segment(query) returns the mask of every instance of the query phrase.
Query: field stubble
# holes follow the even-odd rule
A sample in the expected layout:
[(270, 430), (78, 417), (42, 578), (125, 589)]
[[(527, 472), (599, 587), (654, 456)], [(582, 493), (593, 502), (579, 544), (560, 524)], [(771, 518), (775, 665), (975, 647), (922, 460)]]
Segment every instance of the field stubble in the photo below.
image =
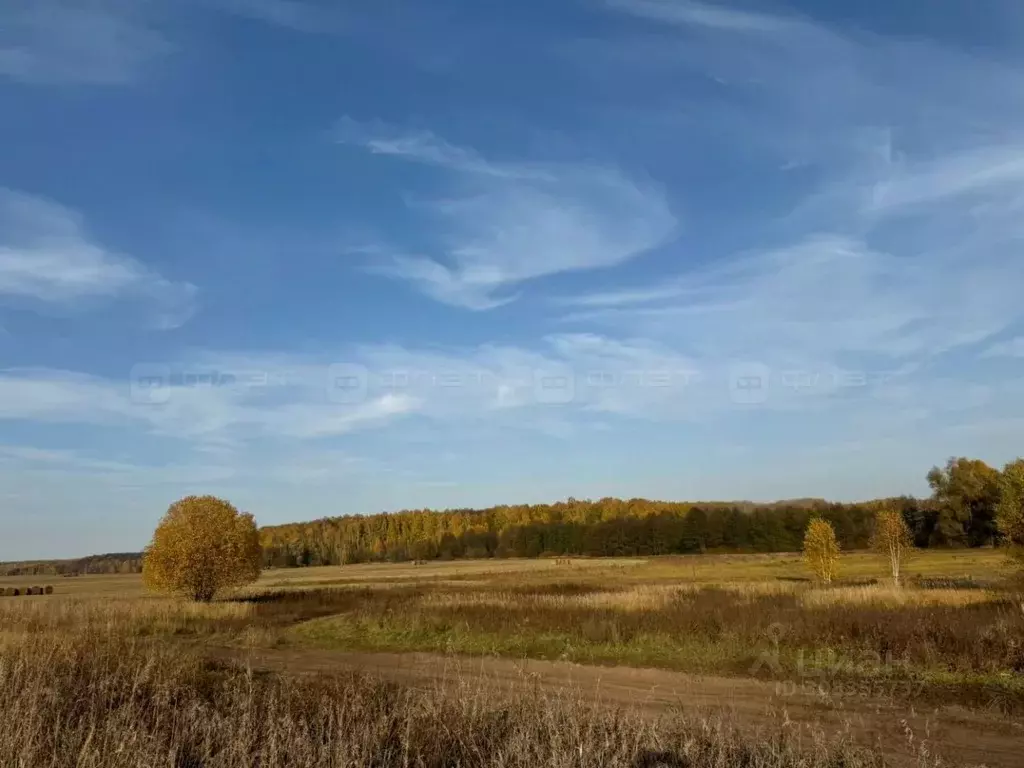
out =
[[(266, 674), (238, 664), (213, 662), (178, 644), (139, 642), (110, 628), (81, 635), (45, 635), (8, 642), (0, 651), (0, 764), (25, 768), (44, 765), (83, 768), (206, 768), (350, 766), (569, 766), (727, 768), (868, 768), (883, 764), (877, 753), (854, 745), (841, 734), (794, 734), (784, 724), (755, 733), (741, 732), (723, 720), (674, 713), (652, 718), (633, 711), (598, 708), (570, 694), (521, 689), (513, 696), (497, 696), (491, 687), (408, 688), (387, 683), (370, 675), (340, 673), (319, 677)], [(910, 737), (905, 745), (903, 762), (923, 768), (937, 768), (939, 760)]]
[[(751, 738), (718, 721), (678, 715), (640, 718), (628, 711), (596, 711), (578, 697), (533, 693), (495, 700), (493, 688), (413, 690), (346, 673), (318, 680), (280, 670), (260, 673), (232, 662), (240, 653), (210, 661), (211, 647), (388, 651), (422, 651), (666, 668), (705, 674), (724, 674), (775, 681), (777, 691), (812, 689), (826, 707), (836, 707), (838, 698), (883, 696), (911, 707), (947, 704), (1024, 712), (1024, 609), (987, 558), (957, 562), (958, 588), (890, 587), (872, 583), (874, 561), (853, 558), (849, 585), (820, 590), (801, 579), (795, 557), (775, 557), (709, 563), (689, 558), (608, 563), (593, 561), (562, 567), (532, 562), (352, 568), (267, 573), (258, 587), (217, 603), (196, 605), (158, 598), (121, 597), (99, 578), (95, 595), (82, 588), (64, 596), (0, 601), (0, 764), (74, 766), (409, 765), (521, 765), (854, 766), (879, 764), (880, 759), (831, 736), (797, 740), (784, 728)], [(903, 761), (930, 767), (935, 758), (909, 734)], [(939, 568), (927, 561), (917, 584), (944, 587)]]

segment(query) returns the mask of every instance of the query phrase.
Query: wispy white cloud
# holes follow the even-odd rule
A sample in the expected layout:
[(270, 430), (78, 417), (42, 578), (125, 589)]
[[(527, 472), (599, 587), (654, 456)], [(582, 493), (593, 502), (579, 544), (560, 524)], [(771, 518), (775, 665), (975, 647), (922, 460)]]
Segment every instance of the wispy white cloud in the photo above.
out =
[(346, 141), (359, 144), (373, 152), (437, 166), (452, 173), (443, 182), (443, 197), (419, 206), (438, 233), (437, 255), (399, 255), (374, 267), (380, 273), (410, 281), (428, 296), (442, 302), (471, 309), (488, 309), (516, 299), (515, 289), (530, 280), (554, 274), (616, 266), (664, 243), (675, 232), (677, 221), (662, 192), (653, 183), (636, 181), (614, 168), (581, 165), (493, 163), (473, 151), (453, 146), (428, 133), (403, 134), (392, 129), (380, 134), (372, 127), (343, 122)]
[(809, 28), (798, 20), (728, 7), (724, 5), (682, 0), (606, 0), (608, 7), (661, 22), (743, 33), (781, 33), (804, 30)]
[[(611, 98), (638, 81), (675, 83), (675, 77), (704, 77), (716, 86), (700, 104), (700, 127), (722, 142), (732, 151), (757, 159), (773, 153), (778, 167), (799, 169), (822, 186), (829, 180), (846, 186), (855, 181), (870, 196), (878, 170), (898, 170), (902, 162), (930, 161), (934, 155), (982, 148), (989, 142), (1004, 145), (1017, 140), (1012, 127), (1024, 114), (1024, 96), (1013, 85), (1021, 77), (1017, 57), (942, 44), (921, 34), (910, 38), (872, 33), (860, 25), (831, 26), (806, 17), (736, 9), (728, 5), (654, 0), (614, 0), (606, 5), (631, 17), (657, 22), (667, 34), (644, 34), (626, 35), (581, 47), (574, 53), (580, 69), (604, 80)], [(679, 134), (694, 134), (689, 104), (664, 93), (657, 109), (658, 117)]]
[(506, 293), (495, 295), (498, 290), (515, 281), (505, 278), (498, 270), (488, 270), (485, 266), (477, 271), (464, 272), (457, 268), (453, 268), (427, 257), (392, 254), (385, 254), (385, 260), (373, 264), (368, 270), (376, 274), (410, 282), (428, 297), (445, 304), (478, 311), (494, 309), (516, 300), (520, 295)]
[(932, 356), (984, 340), (1015, 322), (1020, 313), (1012, 301), (1010, 286), (1024, 279), (1024, 265), (992, 255), (973, 262), (965, 261), (958, 249), (897, 255), (869, 248), (861, 240), (819, 235), (777, 250), (749, 253), (724, 263), (698, 268), (677, 279), (678, 287), (662, 294), (657, 286), (646, 293), (579, 295), (577, 305), (594, 308), (567, 316), (568, 322), (596, 322), (668, 339), (702, 359), (722, 360), (734, 356), (757, 359), (833, 361), (845, 354), (858, 353), (899, 359)]
[(124, 388), (98, 378), (75, 372), (29, 369), (5, 370), (0, 375), (0, 419), (30, 420), (46, 423), (73, 423), (96, 424), (127, 420), (132, 412)]
[(391, 156), (455, 171), (509, 179), (532, 179), (544, 181), (554, 181), (553, 177), (540, 166), (533, 168), (525, 164), (517, 165), (490, 162), (474, 150), (453, 145), (428, 130), (406, 131), (379, 121), (363, 123), (346, 116), (339, 120), (334, 134), (339, 143), (360, 146), (375, 154)]
[(609, 0), (608, 7), (663, 26), (665, 34), (607, 43), (609, 51), (625, 45), (631, 56), (615, 53), (616, 84), (667, 72), (705, 75), (716, 83), (715, 95), (701, 110), (701, 124), (674, 122), (670, 96), (662, 116), (696, 146), (723, 136), (764, 167), (785, 168), (774, 181), (789, 203), (776, 205), (762, 197), (716, 202), (721, 212), (756, 233), (747, 246), (703, 253), (680, 274), (651, 283), (580, 292), (559, 302), (576, 308), (565, 320), (586, 327), (599, 322), (608, 332), (648, 335), (707, 361), (737, 356), (772, 361), (813, 361), (821, 367), (855, 356), (883, 365), (920, 363), (984, 341), (1024, 320), (1010, 287), (1024, 281), (1024, 261), (1017, 256), (1024, 231), (1024, 152), (1013, 128), (1024, 118), (1024, 100), (1012, 86), (1024, 73), (1015, 58), (984, 56), (921, 39), (909, 40), (822, 25), (810, 19), (684, 1)]
[(982, 356), (996, 358), (1002, 357), (1017, 358), (1024, 358), (1024, 336), (998, 342), (993, 344), (983, 351)]
[(29, 2), (7, 2), (0, 5), (0, 75), (31, 83), (80, 83), (98, 85), (118, 85), (133, 81), (152, 61), (171, 51), (171, 44), (152, 24), (148, 16), (155, 6), (147, 0), (97, 0), (85, 3), (74, 0), (33, 0)]
[[(266, 437), (286, 444), (337, 437), (357, 431), (386, 428), (411, 415), (448, 427), (477, 423), (549, 430), (553, 406), (562, 406), (559, 421), (580, 409), (626, 410), (625, 405), (612, 407), (611, 389), (643, 388), (644, 383), (630, 380), (639, 371), (669, 371), (678, 376), (688, 370), (682, 358), (659, 346), (637, 341), (616, 341), (588, 335), (564, 335), (548, 338), (540, 349), (493, 345), (437, 351), (375, 344), (351, 349), (344, 355), (241, 354), (209, 352), (194, 357), (185, 365), (138, 366), (124, 382), (55, 369), (15, 369), (0, 372), (0, 419), (56, 424), (83, 424), (128, 430), (136, 434), (173, 439), (198, 448), (220, 447), (226, 456), (242, 448), (248, 440)], [(545, 376), (572, 378), (553, 392), (542, 389)], [(356, 376), (355, 391), (343, 388), (331, 376), (347, 381)]]
[[(736, 398), (733, 360), (712, 355), (694, 355), (673, 343), (591, 333), (564, 333), (545, 337), (534, 346), (490, 345), (436, 349), (367, 344), (335, 354), (205, 352), (173, 366), (147, 366), (126, 382), (55, 370), (11, 370), (0, 372), (0, 421), (88, 425), (121, 432), (120, 446), (158, 440), (184, 451), (185, 461), (152, 467), (117, 454), (100, 456), (47, 448), (0, 445), (0, 464), (40, 473), (88, 475), (119, 487), (174, 485), (190, 488), (220, 483), (331, 483), (344, 476), (413, 471), (410, 450), (434, 449), (439, 441), (499, 443), (515, 434), (569, 441), (616, 423), (727, 427), (729, 418), (754, 419), (757, 413), (780, 413), (790, 429), (806, 429), (827, 414), (836, 439), (864, 440), (929, 423), (962, 423), (989, 418), (1020, 392), (1019, 384), (918, 378), (913, 367), (849, 376), (838, 369), (778, 365), (766, 372), (764, 399)], [(348, 448), (386, 445), (386, 468), (370, 456), (340, 449), (338, 440), (359, 434)], [(146, 376), (162, 369), (154, 388)]]
[[(53, 369), (15, 369), (0, 372), (0, 420), (18, 420), (57, 424), (83, 424), (131, 429), (138, 433), (181, 440), (199, 447), (218, 446), (229, 448), (255, 436), (303, 440), (337, 436), (384, 423), (417, 410), (418, 400), (402, 393), (382, 393), (353, 404), (331, 402), (328, 386), (329, 367), (298, 360), (288, 361), (288, 368), (273, 368), (272, 358), (260, 360), (261, 370), (271, 375), (258, 380), (240, 372), (229, 380), (201, 374), (195, 379), (162, 377), (156, 371), (171, 370), (163, 366), (147, 366), (121, 381)], [(206, 364), (197, 363), (188, 370), (210, 372)]]
[(69, 467), (82, 471), (121, 471), (134, 468), (132, 464), (106, 459), (98, 459), (83, 455), (78, 452), (60, 449), (42, 449), (30, 446), (0, 444), (0, 464), (16, 464), (22, 466), (39, 466), (50, 467), (54, 466)]
[(192, 0), (198, 4), (241, 17), (263, 22), (297, 32), (313, 34), (337, 34), (346, 28), (346, 17), (340, 6), (299, 0)]
[(628, 288), (616, 290), (590, 293), (559, 297), (554, 299), (554, 303), (564, 306), (570, 306), (588, 308), (616, 307), (643, 304), (678, 298), (686, 294), (688, 289), (684, 282), (670, 278), (655, 286)]
[(886, 177), (879, 180), (873, 187), (868, 212), (877, 215), (893, 215), (903, 209), (937, 204), (958, 198), (974, 196), (989, 198), (1006, 190), (1020, 192), (1024, 184), (1024, 144), (991, 144), (940, 156), (929, 160), (894, 167)]
[(281, 435), (300, 438), (328, 437), (342, 435), (369, 426), (384, 424), (398, 417), (414, 413), (419, 409), (420, 402), (417, 398), (401, 393), (386, 393), (349, 408), (325, 407), (320, 404), (292, 404), (276, 410), (260, 419), (268, 430)]
[(90, 237), (77, 213), (52, 201), (18, 192), (0, 188), (0, 300), (27, 300), (55, 307), (73, 307), (83, 302), (129, 298), (145, 302), (157, 327), (174, 327), (186, 321), (193, 312), (197, 289), (192, 284), (170, 281), (133, 258), (108, 250)]
[(292, 452), (285, 458), (276, 458), (267, 466), (254, 467), (264, 478), (287, 484), (304, 485), (320, 483), (330, 484), (356, 476), (360, 476), (372, 473), (384, 473), (388, 471), (388, 467), (366, 457), (336, 450), (322, 450)]
[(84, 481), (122, 488), (176, 485), (194, 488), (198, 485), (224, 481), (236, 477), (239, 473), (235, 467), (209, 463), (166, 463), (157, 465), (134, 461), (99, 458), (77, 451), (18, 445), (0, 445), (0, 476), (16, 473), (18, 478), (36, 484), (50, 482), (79, 482)]

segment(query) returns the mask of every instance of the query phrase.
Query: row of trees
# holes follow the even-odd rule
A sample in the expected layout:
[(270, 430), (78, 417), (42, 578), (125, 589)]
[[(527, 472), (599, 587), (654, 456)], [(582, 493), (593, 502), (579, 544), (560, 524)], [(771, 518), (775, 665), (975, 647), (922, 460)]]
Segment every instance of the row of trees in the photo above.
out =
[(338, 517), (261, 529), (265, 566), (282, 567), (328, 565), (373, 561), (393, 561), (491, 557), (582, 556), (638, 556), (715, 551), (800, 551), (809, 520), (820, 516), (831, 524), (843, 549), (860, 549), (869, 545), (876, 511), (890, 508), (900, 513), (916, 547), (976, 547), (998, 543), (1001, 538), (995, 520), (1002, 493), (1003, 473), (976, 459), (958, 458), (927, 473), (933, 495), (927, 500), (904, 497), (853, 504), (839, 504), (810, 499), (764, 505), (667, 502), (638, 499), (569, 500), (552, 504), (498, 506), (486, 509), (416, 510), (380, 515)]
[[(236, 588), (255, 581), (260, 576), (262, 556), (258, 530), (252, 515), (240, 512), (228, 502), (211, 496), (191, 496), (174, 503), (162, 519), (144, 556), (144, 581), (150, 589), (207, 602), (224, 590)], [(894, 584), (899, 587), (902, 565), (915, 549), (911, 531), (902, 513), (894, 509), (880, 509), (874, 515), (871, 547), (887, 559)], [(834, 525), (821, 515), (811, 515), (803, 534), (803, 552), (809, 568), (822, 583), (829, 585), (837, 575), (841, 550)], [(1024, 466), (1023, 460), (1008, 468), (1002, 482), (1006, 492), (1001, 497), (996, 519), (997, 530), (1012, 546), (1011, 552), (1024, 562)]]
[[(211, 496), (190, 496), (172, 504), (160, 523), (144, 556), (143, 581), (154, 590), (183, 595), (199, 601), (211, 601), (218, 592), (257, 580), (266, 554), (253, 515), (239, 512), (231, 503)], [(491, 540), (497, 542), (496, 554), (502, 546), (514, 546), (522, 538), (529, 549), (535, 541), (555, 547), (606, 547), (610, 537), (614, 548), (631, 547), (652, 550), (680, 547), (704, 549), (712, 534), (722, 541), (743, 530), (750, 534), (750, 524), (760, 510), (754, 509), (747, 518), (741, 510), (692, 507), (680, 516), (663, 509), (645, 517), (598, 520), (588, 525), (569, 520), (506, 528), (497, 536), (493, 530), (463, 530), (462, 537), (472, 536), (473, 546), (486, 547)], [(795, 531), (787, 526), (802, 518), (804, 523), (795, 532), (799, 535), (807, 564), (822, 582), (831, 583), (837, 571), (841, 546), (836, 521), (853, 522), (846, 508), (831, 506), (825, 509), (786, 509), (765, 519), (776, 521), (778, 537), (786, 538)], [(996, 506), (991, 518), (994, 529), (992, 538), (1008, 544), (1011, 552), (1024, 564), (1024, 459), (1009, 464), (999, 476)], [(899, 585), (902, 564), (916, 546), (906, 508), (885, 507), (876, 509), (871, 517), (869, 543), (888, 560), (894, 583)], [(958, 463), (953, 460), (941, 474), (941, 491), (949, 495), (958, 481)], [(446, 518), (432, 513), (407, 513), (414, 524)], [(569, 501), (585, 514), (594, 515), (592, 504)], [(855, 526), (845, 533), (854, 539), (860, 530)], [(968, 498), (959, 489), (957, 499)], [(494, 519), (475, 513), (486, 521)]]
[[(227, 501), (211, 496), (189, 496), (172, 504), (158, 526), (144, 556), (143, 582), (153, 591), (179, 595), (201, 602), (209, 602), (219, 593), (257, 581), (261, 571), (261, 550), (258, 531), (253, 516), (240, 512)], [(815, 516), (809, 520), (803, 535), (803, 551), (809, 567), (819, 580), (827, 584), (832, 582), (837, 572), (841, 548), (837, 540), (834, 526), (823, 517)], [(912, 548), (910, 532), (900, 512), (882, 509), (876, 516), (872, 541), (875, 548), (888, 556), (894, 580), (898, 586), (901, 563)]]
[[(979, 546), (993, 540), (1007, 545), (1010, 555), (1024, 568), (1024, 459), (1019, 459), (1006, 465), (1000, 474), (980, 462), (969, 460), (950, 460), (945, 470), (933, 469), (928, 478), (937, 496), (943, 504), (940, 508), (939, 525), (960, 529), (952, 524), (959, 519), (964, 529), (966, 542)], [(887, 559), (894, 584), (899, 587), (902, 567), (916, 548), (913, 534), (903, 513), (894, 509), (882, 509), (876, 514), (871, 542), (872, 548)], [(834, 527), (825, 519), (818, 517), (810, 521), (804, 537), (803, 551), (808, 566), (821, 582), (830, 583), (837, 573), (841, 548)], [(981, 526), (991, 527), (993, 532), (989, 540), (979, 535), (972, 537), (971, 532)], [(982, 497), (994, 504), (994, 509), (980, 504)]]
[[(862, 549), (870, 543), (876, 511), (889, 508), (901, 514), (915, 547), (976, 547), (1000, 542), (1007, 535), (1000, 533), (996, 520), (1000, 505), (1024, 505), (1024, 461), (1018, 460), (999, 471), (976, 459), (958, 458), (927, 473), (933, 496), (923, 500), (905, 497), (842, 505), (811, 498), (772, 504), (685, 503), (631, 499), (569, 500), (552, 504), (498, 506), (486, 509), (420, 510), (365, 516), (348, 516), (262, 528), (259, 533), (263, 566), (284, 567), (364, 562), (493, 557), (532, 557), (546, 555), (621, 556), (726, 551), (800, 551), (809, 520), (820, 517), (831, 523), (842, 549)], [(53, 574), (138, 572), (142, 566), (141, 554), (126, 553), (63, 561), (0, 565), (0, 574)]]

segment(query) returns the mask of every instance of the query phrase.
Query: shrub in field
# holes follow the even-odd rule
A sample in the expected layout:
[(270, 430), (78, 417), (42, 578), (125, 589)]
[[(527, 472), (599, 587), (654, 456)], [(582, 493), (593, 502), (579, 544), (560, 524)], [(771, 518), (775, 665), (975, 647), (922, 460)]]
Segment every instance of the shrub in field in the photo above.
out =
[(257, 528), (252, 515), (240, 512), (228, 502), (212, 496), (189, 496), (172, 504), (158, 526), (143, 558), (143, 579), (148, 588), (156, 591), (182, 595), (199, 602), (209, 602), (220, 592), (250, 583), (259, 577), (261, 566), (261, 552)]
[(825, 584), (830, 584), (837, 574), (840, 550), (834, 529), (830, 523), (821, 518), (814, 518), (809, 524), (806, 531), (804, 541), (804, 556), (808, 566), (814, 575)]
[(876, 515), (875, 528), (871, 544), (874, 550), (887, 558), (894, 585), (899, 586), (902, 565), (912, 553), (914, 549), (913, 539), (910, 531), (904, 520), (902, 514), (894, 510), (882, 510)]
[(997, 522), (1000, 533), (1011, 548), (1011, 555), (1024, 567), (1024, 459), (1019, 459), (1006, 465), (1001, 476), (1001, 497), (997, 517)]

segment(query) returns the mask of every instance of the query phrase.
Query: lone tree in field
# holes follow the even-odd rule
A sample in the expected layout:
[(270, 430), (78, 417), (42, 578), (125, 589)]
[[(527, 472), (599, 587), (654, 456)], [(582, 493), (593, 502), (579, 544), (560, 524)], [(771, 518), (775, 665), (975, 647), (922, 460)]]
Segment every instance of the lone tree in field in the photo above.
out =
[(1011, 556), (1024, 568), (1024, 459), (1018, 459), (1005, 466), (1000, 479), (1001, 496), (997, 514), (998, 529), (1006, 545), (1010, 547)]
[(821, 518), (815, 518), (810, 521), (805, 534), (803, 549), (805, 559), (810, 569), (821, 582), (829, 584), (837, 575), (840, 550), (833, 527), (829, 522)]
[(888, 559), (894, 585), (899, 587), (901, 569), (902, 565), (913, 551), (914, 547), (912, 535), (900, 512), (893, 510), (880, 510), (876, 516), (874, 533), (870, 544), (874, 550)]
[(261, 552), (257, 528), (252, 515), (241, 513), (227, 501), (211, 496), (188, 496), (172, 504), (158, 526), (143, 558), (143, 577), (147, 588), (157, 591), (182, 595), (195, 601), (210, 602), (220, 591), (239, 587), (257, 580), (261, 569)]

